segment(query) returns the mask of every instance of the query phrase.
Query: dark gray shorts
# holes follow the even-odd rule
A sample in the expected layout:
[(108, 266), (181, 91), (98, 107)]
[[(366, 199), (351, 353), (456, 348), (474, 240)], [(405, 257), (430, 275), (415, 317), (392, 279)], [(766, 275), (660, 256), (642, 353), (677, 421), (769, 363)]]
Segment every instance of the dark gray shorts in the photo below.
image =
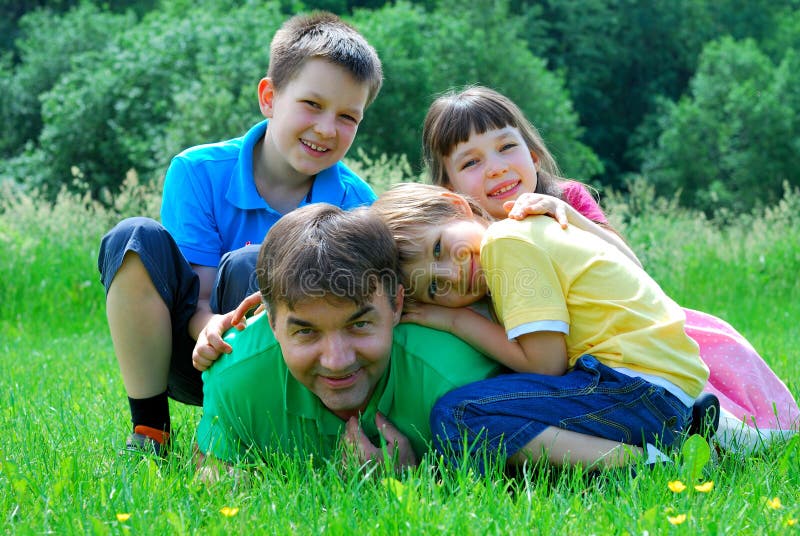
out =
[(195, 342), (188, 334), (188, 323), (197, 308), (199, 289), (199, 279), (180, 251), (173, 238), (163, 226), (150, 218), (136, 217), (123, 220), (103, 237), (98, 258), (98, 268), (107, 293), (126, 253), (132, 251), (138, 255), (150, 275), (152, 281), (170, 312), (172, 327), (172, 354), (168, 382), (168, 395), (175, 400), (192, 405), (202, 405), (202, 385), (201, 372), (193, 367), (191, 357)]

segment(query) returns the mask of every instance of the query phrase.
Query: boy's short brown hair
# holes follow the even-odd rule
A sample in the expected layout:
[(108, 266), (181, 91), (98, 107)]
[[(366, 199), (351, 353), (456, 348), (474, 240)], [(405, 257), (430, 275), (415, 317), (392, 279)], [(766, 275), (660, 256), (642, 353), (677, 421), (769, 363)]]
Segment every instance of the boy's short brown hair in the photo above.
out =
[(352, 300), (359, 307), (369, 302), (380, 287), (393, 304), (398, 291), (399, 273), (397, 249), (388, 228), (378, 216), (366, 208), (358, 208), (347, 211), (326, 203), (314, 203), (294, 210), (283, 216), (269, 231), (260, 249), (256, 269), (261, 294), (269, 312), (274, 312), (278, 303), (285, 304), (291, 311), (297, 303), (310, 298), (335, 298)]
[(324, 12), (315, 12), (310, 14), (297, 15), (287, 20), (275, 34), (271, 42), (268, 75), (276, 89), (280, 90), (294, 78), (308, 59), (313, 58), (323, 59), (346, 70), (357, 80), (368, 85), (369, 89), (366, 105), (372, 104), (383, 83), (382, 65), (376, 51), (356, 29), (332, 13)]

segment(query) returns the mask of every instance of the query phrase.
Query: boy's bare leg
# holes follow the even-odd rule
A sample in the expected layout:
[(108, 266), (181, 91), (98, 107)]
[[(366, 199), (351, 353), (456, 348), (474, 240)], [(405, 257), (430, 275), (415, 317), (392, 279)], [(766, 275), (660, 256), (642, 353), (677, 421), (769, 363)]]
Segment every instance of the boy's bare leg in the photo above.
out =
[(526, 462), (536, 462), (544, 455), (550, 464), (557, 466), (580, 464), (588, 469), (607, 469), (630, 465), (634, 460), (644, 457), (644, 450), (640, 447), (566, 430), (551, 426), (547, 428), (540, 434), (507, 460), (512, 465), (521, 465)]
[(125, 257), (108, 290), (106, 304), (108, 321), (114, 348), (122, 375), (128, 397), (139, 399), (152, 397), (166, 392), (171, 353), (172, 341), (170, 313), (156, 289), (138, 255), (128, 252)]

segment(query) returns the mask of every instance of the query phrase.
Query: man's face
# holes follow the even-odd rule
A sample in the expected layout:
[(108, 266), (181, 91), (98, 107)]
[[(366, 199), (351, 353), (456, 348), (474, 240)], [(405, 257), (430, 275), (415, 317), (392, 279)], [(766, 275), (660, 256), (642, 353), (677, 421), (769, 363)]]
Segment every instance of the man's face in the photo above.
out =
[(402, 288), (393, 302), (381, 289), (364, 305), (360, 307), (350, 300), (331, 296), (308, 299), (298, 303), (291, 309), (279, 302), (273, 312), (271, 320), (276, 338), (281, 346), (285, 362), (294, 377), (322, 400), (323, 404), (340, 417), (345, 420), (365, 409), (377, 383), (389, 364), (394, 326), (399, 322), (402, 309)]

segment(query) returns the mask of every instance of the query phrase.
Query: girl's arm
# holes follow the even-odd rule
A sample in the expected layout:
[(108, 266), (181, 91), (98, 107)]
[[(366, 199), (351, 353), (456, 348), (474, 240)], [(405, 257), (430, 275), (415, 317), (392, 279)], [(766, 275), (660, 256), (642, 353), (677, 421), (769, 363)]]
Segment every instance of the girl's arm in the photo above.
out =
[(544, 214), (555, 218), (565, 229), (564, 214), (566, 221), (577, 228), (595, 235), (614, 246), (639, 267), (643, 267), (633, 251), (621, 237), (610, 228), (605, 227), (588, 218), (568, 203), (555, 197), (544, 194), (530, 193), (524, 193), (516, 201), (507, 203), (506, 208), (509, 212), (509, 218), (520, 220), (530, 215), (539, 215)]
[(522, 335), (518, 340), (509, 340), (503, 327), (469, 308), (451, 308), (431, 304), (415, 303), (406, 305), (401, 321), (418, 324), (451, 333), (469, 344), (478, 351), (515, 371), (554, 375), (561, 375), (566, 371), (567, 365), (566, 345), (563, 334), (555, 332), (539, 332)]

